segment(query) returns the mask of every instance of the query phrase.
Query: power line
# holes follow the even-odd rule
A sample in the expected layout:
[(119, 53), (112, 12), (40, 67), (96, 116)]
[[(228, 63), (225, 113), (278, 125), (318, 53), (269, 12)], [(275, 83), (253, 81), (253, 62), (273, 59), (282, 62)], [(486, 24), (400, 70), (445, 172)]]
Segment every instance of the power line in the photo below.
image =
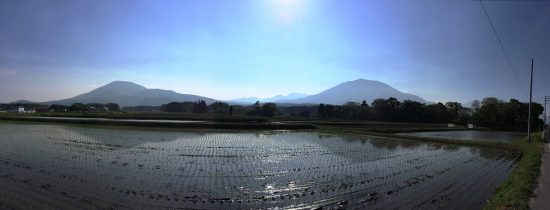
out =
[(496, 30), (492, 21), (489, 16), (487, 11), (482, 1), (483, 0), (479, 0), (480, 3), (483, 9), (485, 15), (492, 29), (505, 56), (510, 66), (513, 71), (514, 75), (515, 76), (520, 87), (522, 92), (526, 95), (528, 95), (525, 91), (525, 90), (518, 75), (510, 58)]

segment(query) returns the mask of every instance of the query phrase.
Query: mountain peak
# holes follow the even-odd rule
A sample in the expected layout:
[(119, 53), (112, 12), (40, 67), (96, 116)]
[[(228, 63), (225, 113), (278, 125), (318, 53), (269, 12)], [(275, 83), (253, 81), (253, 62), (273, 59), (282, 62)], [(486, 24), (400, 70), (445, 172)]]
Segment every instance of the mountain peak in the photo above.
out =
[(371, 102), (376, 99), (393, 97), (399, 100), (408, 100), (417, 101), (423, 103), (426, 101), (418, 96), (401, 92), (385, 83), (379, 81), (362, 79), (356, 79), (358, 80), (348, 81), (337, 85), (320, 93), (300, 98), (288, 100), (281, 100), (280, 103), (310, 103), (314, 104), (323, 103), (338, 105), (344, 104), (346, 102), (360, 102), (364, 100)]
[(346, 82), (345, 83), (362, 84), (381, 84), (386, 85), (385, 83), (375, 80), (370, 80), (359, 78), (361, 79), (358, 79)]
[(132, 82), (124, 81), (114, 81), (89, 92), (67, 99), (56, 101), (51, 101), (47, 103), (52, 104), (56, 103), (60, 104), (69, 105), (73, 103), (111, 103), (109, 102), (117, 103), (121, 106), (159, 106), (170, 102), (179, 101), (177, 102), (204, 100), (209, 104), (214, 102), (215, 100), (210, 98), (188, 94), (181, 94), (170, 90), (154, 89), (150, 89)]
[(352, 81), (349, 82), (380, 82), (378, 81), (372, 80), (362, 79), (364, 78), (360, 78)]
[(143, 86), (136, 84), (132, 82), (122, 81), (114, 81), (89, 92), (97, 96), (106, 95), (114, 93), (114, 94), (125, 95), (133, 95), (143, 91), (147, 90), (147, 88)]
[(115, 88), (124, 87), (131, 88), (142, 89), (146, 89), (145, 87), (132, 82), (126, 81), (113, 81), (101, 87), (117, 87)]

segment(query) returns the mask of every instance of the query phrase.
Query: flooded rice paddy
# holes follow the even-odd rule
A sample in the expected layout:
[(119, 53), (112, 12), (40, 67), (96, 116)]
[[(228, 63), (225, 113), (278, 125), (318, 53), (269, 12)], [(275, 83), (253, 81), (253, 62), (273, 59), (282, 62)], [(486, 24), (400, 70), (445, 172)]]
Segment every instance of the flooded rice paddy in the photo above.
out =
[(106, 208), (129, 209), (160, 209), (177, 208), (190, 209), (297, 208), (392, 209), (396, 208), (417, 209), (449, 208), (478, 209), (490, 198), (497, 185), (506, 179), (513, 168), (515, 156), (505, 151), (361, 136), (328, 134), (311, 132), (263, 131), (235, 132), (167, 132), (103, 129), (50, 125), (28, 125), (0, 124), (0, 208), (49, 209), (89, 209)]
[(106, 122), (140, 122), (161, 123), (201, 123), (206, 122), (208, 121), (187, 120), (169, 120), (147, 119), (121, 119), (99, 118), (95, 118), (87, 117), (89, 118), (75, 117), (46, 117), (40, 116), (42, 117), (27, 117), (25, 118), (34, 119), (40, 119), (61, 120), (66, 120), (85, 121)]
[(491, 131), (469, 130), (464, 130), (462, 131), (448, 131), (426, 132), (421, 132), (401, 133), (398, 135), (404, 135), (421, 137), (442, 138), (448, 139), (471, 140), (479, 141), (496, 142), (501, 142), (508, 143), (526, 136), (528, 134), (519, 132), (495, 131)]

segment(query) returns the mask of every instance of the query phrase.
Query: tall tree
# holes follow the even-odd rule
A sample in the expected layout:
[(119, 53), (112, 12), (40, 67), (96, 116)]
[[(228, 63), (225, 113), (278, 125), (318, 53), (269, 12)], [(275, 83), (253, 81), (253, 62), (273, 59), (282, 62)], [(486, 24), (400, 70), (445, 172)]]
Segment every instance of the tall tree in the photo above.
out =
[(461, 119), (460, 118), (461, 111), (463, 108), (462, 104), (458, 102), (446, 102), (445, 105), (447, 109), (450, 113), (451, 114), (451, 118), (455, 120), (455, 122), (459, 120), (457, 119)]
[(72, 104), (69, 108), (69, 111), (74, 112), (82, 112), (87, 111), (87, 106), (81, 103), (76, 103)]
[(194, 108), (193, 107), (193, 112), (198, 113), (206, 113), (208, 111), (208, 107), (205, 101), (203, 100), (199, 100), (196, 104)]
[(475, 111), (478, 111), (480, 109), (481, 105), (480, 101), (478, 100), (474, 100), (471, 105), (471, 109)]
[(115, 103), (110, 103), (106, 104), (106, 106), (109, 110), (110, 111), (119, 111), (120, 109), (120, 108), (119, 104)]
[(269, 117), (273, 117), (278, 111), (277, 105), (274, 103), (266, 103), (262, 105), (261, 110), (261, 115), (264, 116)]
[(359, 118), (362, 120), (367, 120), (370, 116), (369, 112), (371, 111), (369, 106), (366, 101), (367, 100), (363, 100), (360, 107), (360, 114)]
[(225, 114), (229, 113), (230, 109), (231, 109), (229, 105), (230, 104), (228, 104), (224, 102), (214, 102), (208, 106), (211, 111), (217, 114)]
[(317, 114), (318, 118), (325, 118), (326, 116), (325, 106), (322, 102), (320, 105), (319, 103)]
[(390, 110), (391, 108), (388, 102), (388, 100), (384, 99), (380, 98), (382, 99), (376, 99), (371, 103), (372, 107), (372, 111), (374, 116), (374, 119), (379, 120), (389, 120), (391, 117), (391, 112)]
[(400, 120), (406, 122), (424, 122), (426, 119), (423, 118), (425, 114), (425, 111), (424, 104), (414, 101), (406, 100), (401, 104), (400, 111), (401, 115), (400, 116)]

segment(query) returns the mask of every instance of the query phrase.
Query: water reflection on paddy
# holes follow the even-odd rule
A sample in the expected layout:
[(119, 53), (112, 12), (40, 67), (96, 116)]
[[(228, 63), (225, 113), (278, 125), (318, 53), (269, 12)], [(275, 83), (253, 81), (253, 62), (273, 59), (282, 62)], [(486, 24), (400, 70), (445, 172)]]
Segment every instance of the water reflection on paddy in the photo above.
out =
[(461, 131), (448, 131), (426, 132), (420, 132), (400, 133), (399, 135), (415, 136), (420, 137), (443, 138), (448, 139), (471, 140), (479, 141), (498, 142), (503, 142), (507, 143), (527, 136), (527, 134), (519, 132), (495, 131), (491, 131), (469, 130), (463, 130)]
[(103, 129), (50, 125), (26, 125), (0, 124), (0, 201), (8, 207), (33, 208), (47, 207), (58, 208), (175, 208), (230, 209), (278, 207), (289, 208), (335, 207), (356, 208), (445, 208), (451, 206), (479, 209), (491, 195), (496, 186), (507, 177), (514, 165), (514, 156), (506, 151), (382, 138), (348, 135), (340, 135), (312, 132), (263, 131), (221, 132), (168, 132)]

